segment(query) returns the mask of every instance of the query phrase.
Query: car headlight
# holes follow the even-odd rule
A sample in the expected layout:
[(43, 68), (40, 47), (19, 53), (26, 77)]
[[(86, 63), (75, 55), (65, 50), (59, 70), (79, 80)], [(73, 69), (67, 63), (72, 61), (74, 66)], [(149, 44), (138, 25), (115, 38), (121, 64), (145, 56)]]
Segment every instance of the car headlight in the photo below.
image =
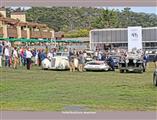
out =
[(138, 61), (135, 59), (134, 58), (133, 63), (136, 63)]
[(129, 63), (129, 60), (127, 58), (126, 63)]

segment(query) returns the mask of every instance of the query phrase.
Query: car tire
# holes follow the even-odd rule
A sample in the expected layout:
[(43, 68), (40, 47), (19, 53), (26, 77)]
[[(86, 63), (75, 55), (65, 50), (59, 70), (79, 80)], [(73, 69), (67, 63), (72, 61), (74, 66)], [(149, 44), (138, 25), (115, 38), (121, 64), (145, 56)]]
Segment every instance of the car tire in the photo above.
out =
[(144, 71), (143, 69), (138, 72), (142, 73), (144, 72)]
[(156, 87), (157, 85), (157, 76), (155, 75), (154, 75), (153, 79), (153, 83)]

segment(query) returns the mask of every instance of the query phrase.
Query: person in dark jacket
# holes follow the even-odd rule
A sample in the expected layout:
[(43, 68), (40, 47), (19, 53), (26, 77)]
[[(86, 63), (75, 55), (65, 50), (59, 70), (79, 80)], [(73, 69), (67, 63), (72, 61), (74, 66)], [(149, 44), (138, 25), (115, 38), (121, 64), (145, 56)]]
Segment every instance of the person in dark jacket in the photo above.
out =
[(41, 62), (47, 57), (45, 51), (43, 50), (42, 50), (41, 55), (40, 59), (41, 57)]
[(41, 52), (43, 51), (39, 50), (38, 55), (38, 65), (41, 66)]
[(147, 68), (147, 64), (149, 60), (149, 59), (147, 54), (145, 54), (143, 58), (145, 65)]
[(157, 70), (157, 53), (154, 58), (155, 69), (156, 68)]
[(114, 68), (115, 64), (114, 66), (114, 61), (112, 57), (110, 56), (107, 57), (107, 62), (109, 66), (110, 66), (112, 71), (115, 71), (115, 66)]

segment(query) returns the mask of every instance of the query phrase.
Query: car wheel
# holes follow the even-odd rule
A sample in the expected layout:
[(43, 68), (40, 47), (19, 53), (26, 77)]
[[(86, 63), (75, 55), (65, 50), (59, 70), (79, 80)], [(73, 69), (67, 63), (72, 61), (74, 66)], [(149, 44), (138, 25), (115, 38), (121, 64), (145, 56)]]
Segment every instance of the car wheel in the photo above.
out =
[(153, 83), (156, 87), (157, 85), (157, 76), (155, 75), (154, 75), (153, 79)]
[(129, 70), (126, 70), (126, 73), (129, 73)]
[(144, 71), (143, 69), (138, 72), (142, 73), (144, 72)]
[(120, 70), (120, 73), (124, 73), (124, 70)]

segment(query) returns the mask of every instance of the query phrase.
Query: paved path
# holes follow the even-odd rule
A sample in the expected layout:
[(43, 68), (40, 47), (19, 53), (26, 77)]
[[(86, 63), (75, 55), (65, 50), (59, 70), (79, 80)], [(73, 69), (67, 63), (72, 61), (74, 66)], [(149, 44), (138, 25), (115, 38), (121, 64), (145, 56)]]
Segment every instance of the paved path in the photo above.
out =
[(1, 111), (1, 118), (0, 120), (157, 120), (157, 112), (106, 112), (102, 113), (90, 112), (24, 112), (6, 111)]

